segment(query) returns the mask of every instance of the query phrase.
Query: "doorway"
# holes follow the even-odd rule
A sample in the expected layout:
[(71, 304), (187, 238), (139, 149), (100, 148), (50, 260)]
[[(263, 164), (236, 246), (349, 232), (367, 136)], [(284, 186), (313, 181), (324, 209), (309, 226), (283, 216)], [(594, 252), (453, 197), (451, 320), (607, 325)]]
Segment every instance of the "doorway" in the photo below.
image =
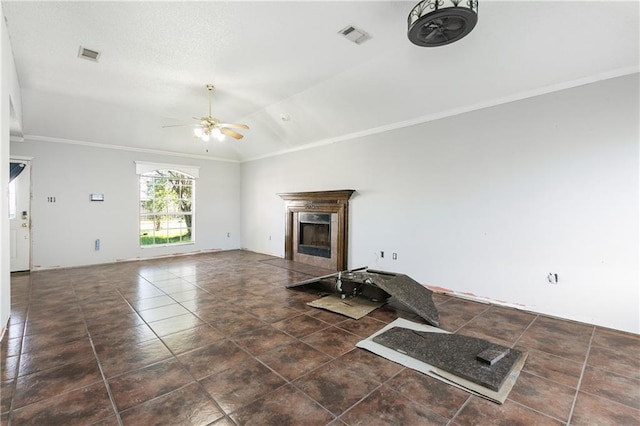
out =
[(30, 163), (24, 160), (18, 160), (10, 159), (12, 166), (21, 170), (17, 176), (9, 184), (9, 209), (10, 231), (10, 268), (11, 272), (25, 271), (30, 271), (31, 257), (31, 235), (30, 231), (31, 227), (30, 207), (31, 193), (31, 184), (30, 180), (31, 176)]

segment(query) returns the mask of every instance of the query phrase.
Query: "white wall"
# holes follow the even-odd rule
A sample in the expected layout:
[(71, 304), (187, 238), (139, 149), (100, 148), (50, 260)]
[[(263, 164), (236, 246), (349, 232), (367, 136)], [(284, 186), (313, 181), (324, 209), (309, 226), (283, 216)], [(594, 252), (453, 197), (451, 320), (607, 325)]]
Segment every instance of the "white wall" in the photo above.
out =
[[(242, 226), (244, 247), (255, 251), (284, 256), (284, 202), (275, 194), (280, 192), (343, 189), (357, 189), (350, 203), (349, 267), (365, 266), (405, 273), (423, 283), (523, 307), (542, 313), (638, 333), (640, 313), (638, 262), (639, 139), (638, 74), (601, 82), (384, 133), (308, 150), (245, 163), (242, 167)], [(547, 273), (558, 273), (558, 285), (548, 283)], [(382, 249), (387, 254), (383, 260), (376, 256)], [(391, 260), (391, 252), (398, 252), (398, 261)]]
[(10, 121), (11, 117), (10, 104), (13, 103), (17, 118), (20, 118), (21, 108), (20, 86), (18, 81), (11, 47), (5, 21), (3, 19), (0, 28), (0, 60), (1, 64), (0, 75), (0, 184), (1, 191), (0, 202), (0, 328), (3, 332), (9, 318), (11, 302), (10, 293), (10, 244), (8, 210), (8, 185), (9, 169)]
[[(95, 264), (215, 249), (232, 249), (240, 247), (240, 167), (238, 163), (212, 161), (206, 160), (41, 141), (27, 140), (23, 142), (12, 142), (11, 155), (32, 156), (32, 270)], [(139, 198), (138, 191), (139, 186), (134, 164), (136, 160), (163, 163), (200, 166), (200, 176), (196, 181), (195, 244), (140, 249), (138, 237)], [(104, 193), (105, 202), (90, 202), (90, 193)], [(101, 239), (100, 251), (93, 250), (95, 239)], [(55, 197), (56, 203), (48, 203), (47, 197)]]

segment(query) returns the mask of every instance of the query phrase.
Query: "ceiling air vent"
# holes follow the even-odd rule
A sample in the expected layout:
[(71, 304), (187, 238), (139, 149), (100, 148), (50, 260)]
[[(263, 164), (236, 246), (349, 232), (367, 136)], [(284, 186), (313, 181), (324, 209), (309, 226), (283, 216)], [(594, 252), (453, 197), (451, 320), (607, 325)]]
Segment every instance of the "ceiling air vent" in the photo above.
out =
[(372, 37), (364, 31), (353, 26), (348, 26), (337, 33), (341, 35), (347, 39), (357, 44), (360, 44)]
[(80, 46), (78, 56), (80, 58), (96, 62), (98, 62), (100, 56), (100, 52), (82, 47), (83, 46)]

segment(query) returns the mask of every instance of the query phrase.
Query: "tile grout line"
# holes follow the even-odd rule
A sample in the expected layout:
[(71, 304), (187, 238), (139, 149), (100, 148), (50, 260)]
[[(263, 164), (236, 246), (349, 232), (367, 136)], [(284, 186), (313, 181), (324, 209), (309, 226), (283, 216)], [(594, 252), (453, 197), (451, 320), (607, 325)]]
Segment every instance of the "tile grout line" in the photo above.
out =
[(535, 316), (525, 329), (520, 334), (515, 340), (511, 347), (514, 348), (518, 343), (524, 334), (531, 328), (534, 323), (540, 316), (541, 315), (536, 314)]
[(451, 418), (447, 424), (447, 426), (453, 425), (455, 423), (453, 423), (455, 419), (464, 409), (470, 402), (472, 398), (474, 395), (473, 394), (469, 394), (467, 398), (464, 402), (459, 408), (456, 412)]
[[(545, 416), (551, 418), (555, 419), (562, 422), (562, 420), (551, 415), (524, 404), (511, 399), (507, 399), (508, 401)], [(532, 327), (536, 320), (544, 316), (535, 313), (535, 317), (528, 325), (514, 342), (511, 347), (514, 348), (518, 343), (524, 334)], [(527, 371), (525, 372), (523, 367), (521, 373), (524, 372), (533, 376), (549, 381), (556, 384), (570, 388), (571, 387), (563, 383), (559, 383), (553, 380), (543, 377), (537, 375)], [(530, 348), (537, 351), (564, 359), (568, 359), (563, 357), (533, 348)], [(564, 424), (569, 424), (571, 416), (572, 407), (566, 421)], [(576, 388), (576, 395), (579, 388), (579, 382)], [(575, 404), (575, 398), (574, 401)]]
[[(525, 345), (522, 347), (529, 349), (567, 361), (578, 363), (579, 362), (575, 360), (561, 355), (556, 354), (537, 348), (532, 347)], [(540, 376), (531, 372), (527, 372), (527, 373), (561, 385), (570, 387), (572, 386), (541, 376)], [(516, 340), (512, 346), (514, 348), (528, 329), (532, 326), (534, 321), (521, 333), (521, 334)], [(537, 314), (535, 319), (542, 318), (551, 318), (541, 314)], [(591, 344), (588, 348), (590, 349)]]
[[(449, 333), (453, 334), (457, 334), (460, 330), (480, 316), (488, 311), (494, 305), (490, 304), (487, 304), (487, 308), (475, 315), (455, 330)], [(442, 328), (439, 325), (438, 328)], [(474, 302), (477, 303), (482, 303), (480, 302)], [(449, 331), (447, 330), (446, 330), (444, 331)]]
[(385, 379), (385, 382), (383, 382), (379, 384), (368, 393), (361, 398), (355, 402), (338, 416), (336, 416), (336, 419), (338, 419), (344, 423), (346, 423), (342, 418), (344, 415), (348, 413), (356, 407), (363, 401), (383, 386), (386, 381)]
[(570, 424), (572, 419), (575, 408), (582, 384), (588, 361), (592, 346), (592, 343), (595, 335), (596, 327), (594, 324), (591, 335), (588, 348), (580, 375), (577, 385), (576, 390), (572, 404), (569, 413), (567, 424)]
[[(295, 381), (309, 375), (315, 371), (323, 367), (336, 360), (340, 357), (351, 351), (351, 350), (346, 352), (342, 354), (337, 357), (334, 357), (321, 351), (306, 343), (299, 339), (296, 339), (299, 341), (326, 355), (328, 355), (331, 359), (324, 363), (301, 375), (297, 377), (292, 380), (283, 377), (287, 384), (291, 385), (294, 389), (302, 393), (306, 397), (313, 401), (317, 405), (329, 413), (335, 418), (329, 424), (340, 418), (340, 415), (336, 415), (330, 410), (313, 397), (306, 392), (293, 382)], [(272, 369), (267, 365), (263, 363), (266, 367), (273, 371), (277, 375), (281, 376), (278, 372)], [(256, 357), (257, 362), (263, 362)]]
[[(555, 380), (548, 378), (532, 372), (530, 371), (524, 371), (525, 373), (529, 375), (543, 380), (550, 383), (564, 387), (572, 389), (574, 389), (572, 386), (565, 383), (559, 382)], [(546, 355), (546, 352), (542, 352), (545, 353)]]
[[(27, 327), (27, 322), (30, 314), (33, 288), (31, 277), (29, 275), (29, 288), (27, 302), (27, 309), (25, 313), (25, 319), (17, 357), (17, 363), (14, 374), (15, 376), (12, 385), (12, 393), (8, 413), (8, 425), (6, 426), (11, 426), (12, 420), (12, 416), (14, 408), (14, 402), (16, 394), (20, 368), (20, 363), (22, 355), (23, 344), (26, 337)], [(7, 334), (5, 331), (5, 335), (7, 339), (7, 344), (9, 339)], [(8, 332), (8, 326), (7, 329)]]
[[(341, 417), (346, 414), (367, 398), (371, 396), (375, 392), (385, 385), (394, 378), (410, 368), (405, 366), (402, 367), (397, 373), (392, 375), (382, 382), (368, 393), (360, 399), (354, 403), (346, 410), (337, 417), (342, 421)], [(390, 386), (388, 386), (391, 391), (407, 399), (413, 403), (441, 417), (445, 418), (445, 417), (435, 412), (429, 408), (409, 397), (403, 394), (397, 390)], [(449, 425), (454, 418), (448, 420), (447, 425)]]
[(317, 406), (321, 408), (332, 416), (334, 418), (328, 424), (332, 423), (340, 417), (336, 415), (326, 407), (310, 395), (308, 395), (305, 391), (301, 389), (292, 382), (294, 381), (288, 381), (283, 385), (249, 403), (248, 405), (271, 394), (285, 386), (289, 385), (295, 390), (299, 392), (311, 401)]
[[(469, 392), (465, 389), (460, 389), (468, 394), (466, 400), (454, 414), (451, 418), (447, 418), (447, 417), (441, 414), (436, 412), (432, 409), (408, 395), (403, 394), (403, 393), (391, 386), (389, 388), (410, 401), (424, 408), (430, 412), (447, 419), (447, 425), (450, 425), (453, 420), (467, 403), (471, 398), (474, 394)], [(382, 384), (385, 385), (398, 375), (407, 370), (418, 372), (426, 377), (430, 377), (435, 378), (417, 370), (413, 370), (412, 368), (404, 366), (399, 372), (393, 375), (383, 382)], [(450, 386), (454, 385), (448, 384)]]
[(566, 425), (569, 425), (568, 420), (564, 421), (557, 417), (553, 415), (546, 413), (520, 402), (510, 399), (506, 399), (513, 404), (520, 406), (528, 410), (532, 411), (541, 415), (548, 418), (556, 420)]
[[(283, 379), (284, 383), (276, 388), (246, 403), (245, 403), (243, 407), (251, 404), (275, 392), (288, 384), (294, 386), (297, 390), (297, 387), (285, 377), (267, 365), (250, 352), (244, 347), (231, 338), (227, 337), (224, 337), (220, 340), (227, 340), (251, 358), (268, 369), (282, 379)], [(228, 413), (221, 409), (225, 416), (232, 420), (230, 415), (238, 410), (237, 408)], [(213, 373), (204, 377), (200, 380), (204, 379), (231, 369), (231, 367), (216, 373)], [(209, 397), (215, 401), (215, 400), (205, 389), (205, 392)]]
[[(455, 418), (469, 402), (473, 398), (474, 394), (464, 389), (460, 389), (468, 394), (466, 399), (450, 419), (447, 419), (447, 426), (452, 425)], [(431, 412), (444, 418), (446, 417), (434, 411), (430, 408), (408, 396), (403, 394), (399, 391), (391, 387), (390, 388), (406, 398), (412, 402), (426, 409)], [(405, 366), (399, 372), (393, 375), (383, 382), (383, 385), (386, 384), (394, 378), (399, 375), (406, 370), (417, 371)], [(429, 377), (428, 375), (425, 376)]]
[(97, 364), (104, 384), (111, 403), (113, 409), (115, 413), (117, 422), (118, 422), (119, 426), (124, 426), (117, 407), (113, 394), (105, 374), (94, 344), (93, 339), (89, 330), (85, 315), (84, 310), (82, 306), (78, 301), (78, 299), (75, 287), (73, 283), (70, 283), (79, 308), (82, 313), (82, 317), (84, 326)]

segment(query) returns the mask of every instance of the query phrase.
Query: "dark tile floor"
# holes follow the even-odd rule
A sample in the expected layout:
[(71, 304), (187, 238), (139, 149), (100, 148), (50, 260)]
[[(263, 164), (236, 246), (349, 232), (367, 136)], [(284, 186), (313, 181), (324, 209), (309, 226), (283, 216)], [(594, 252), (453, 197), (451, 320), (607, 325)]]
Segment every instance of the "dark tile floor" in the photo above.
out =
[(1, 347), (1, 424), (24, 425), (122, 424), (273, 425), (500, 425), (566, 424), (579, 425), (640, 425), (640, 336), (441, 295), (433, 295), (445, 330), (480, 337), (530, 352), (528, 360), (505, 405), (495, 404), (354, 347), (355, 343), (398, 317), (416, 320), (415, 315), (386, 306), (357, 321), (305, 305), (318, 296), (308, 292), (284, 289), (285, 284), (306, 279), (313, 270), (286, 270), (287, 262), (250, 252), (234, 251), (157, 260), (48, 271), (12, 276), (12, 317)]

